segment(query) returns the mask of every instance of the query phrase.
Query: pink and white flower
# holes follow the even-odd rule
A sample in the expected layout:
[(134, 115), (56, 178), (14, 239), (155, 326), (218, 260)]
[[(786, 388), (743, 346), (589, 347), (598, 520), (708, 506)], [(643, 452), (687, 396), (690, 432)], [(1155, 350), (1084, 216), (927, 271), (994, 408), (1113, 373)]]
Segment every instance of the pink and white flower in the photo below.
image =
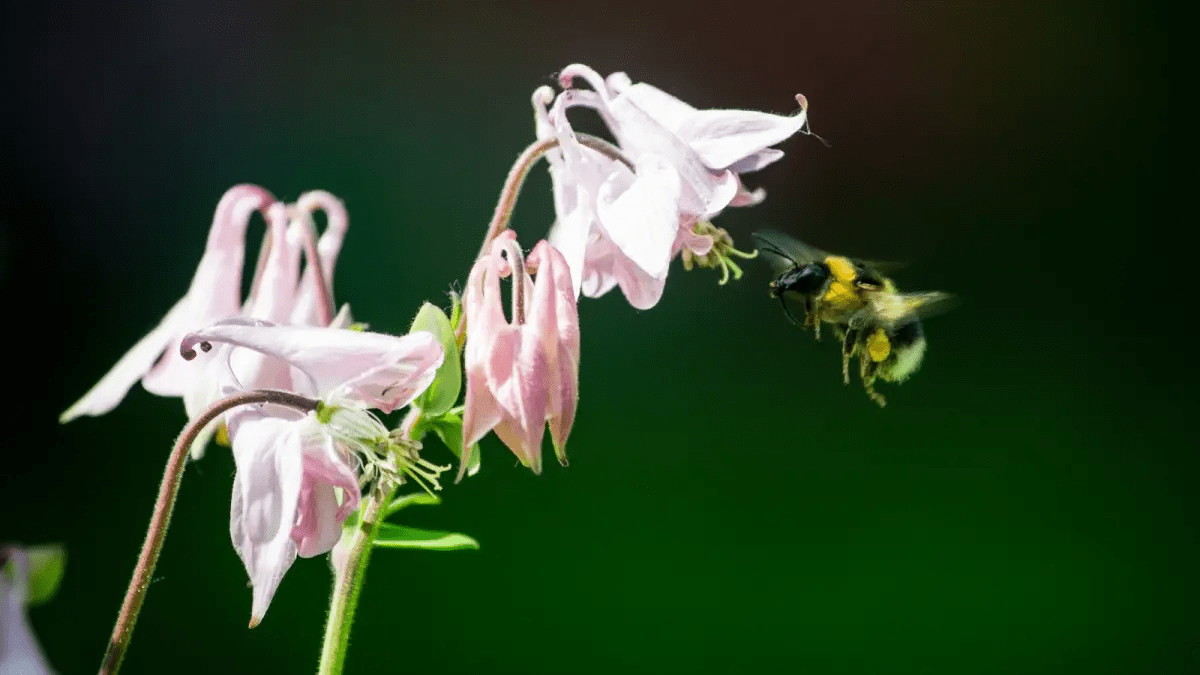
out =
[(359, 467), (388, 447), (388, 431), (367, 409), (373, 407), (387, 413), (404, 406), (429, 386), (443, 357), (441, 344), (431, 333), (419, 332), (400, 337), (338, 328), (278, 326), (243, 319), (218, 323), (187, 336), (180, 346), (184, 357), (196, 358), (196, 348), (214, 353), (213, 344), (226, 346), (224, 395), (242, 388), (232, 362), (240, 350), (249, 350), (286, 366), (291, 373), (292, 391), (322, 400), (319, 410), (305, 414), (276, 406), (240, 406), (225, 414), (237, 469), (231, 507), (230, 531), (233, 545), (244, 563), (253, 585), (252, 626), (261, 621), (283, 576), (296, 557), (312, 557), (329, 551), (339, 539), (344, 519), (359, 506)]
[[(527, 266), (511, 229), (495, 238), (488, 253), (475, 262), (465, 290), (464, 308), (468, 331), (464, 355), (467, 384), (463, 422), (463, 451), (461, 467), (469, 466), (471, 448), (491, 429), (514, 453), (522, 463), (538, 474), (541, 470), (541, 445), (547, 422), (558, 458), (566, 464), (565, 446), (574, 420), (577, 401), (580, 343), (577, 311), (569, 266), (561, 253), (544, 241), (535, 246)], [(500, 282), (503, 277), (512, 277), (512, 320), (505, 318)], [(536, 281), (530, 276), (529, 269), (535, 270)]]
[(218, 204), (204, 253), (188, 290), (153, 330), (136, 343), (96, 385), (60, 416), (60, 422), (66, 422), (83, 415), (102, 415), (117, 406), (134, 383), (141, 379), (148, 390), (158, 395), (185, 397), (189, 378), (179, 376), (188, 366), (171, 347), (190, 331), (216, 321), (241, 314), (241, 277), (244, 259), (245, 233), (251, 215), (257, 210), (263, 213), (272, 236), (279, 236), (286, 228), (285, 208), (265, 189), (251, 185), (239, 185), (227, 191)]
[[(229, 190), (218, 205), (206, 248), (189, 291), (154, 330), (135, 345), (94, 388), (59, 418), (63, 423), (81, 415), (101, 415), (116, 406), (139, 377), (147, 391), (162, 396), (182, 398), (187, 416), (192, 418), (220, 397), (221, 368), (212, 366), (224, 359), (211, 359), (201, 363), (187, 362), (173, 348), (186, 333), (224, 319), (245, 317), (277, 324), (328, 325), (333, 321), (331, 275), (349, 223), (342, 202), (326, 191), (312, 191), (301, 195), (293, 206), (277, 202), (268, 191), (254, 185), (239, 185)], [(290, 389), (290, 372), (286, 366), (244, 349), (234, 356), (234, 369), (245, 387)], [(266, 218), (267, 232), (251, 291), (243, 303), (241, 294), (246, 228), (255, 209)], [(310, 243), (315, 237), (312, 214), (316, 210), (326, 211), (329, 225), (315, 245)], [(193, 458), (199, 458), (215, 430), (215, 424), (200, 432), (192, 449)], [(301, 275), (301, 262), (306, 243), (318, 253), (308, 259)]]
[[(559, 137), (559, 151), (549, 153), (558, 219), (549, 238), (571, 265), (576, 292), (595, 298), (618, 285), (632, 305), (643, 310), (654, 305), (661, 296), (670, 261), (683, 249), (702, 257), (714, 245), (711, 237), (692, 232), (696, 222), (713, 218), (726, 207), (756, 204), (766, 196), (762, 191), (748, 192), (738, 174), (757, 170), (779, 159), (783, 152), (770, 147), (804, 128), (807, 106), (793, 117), (743, 110), (699, 110), (645, 83), (634, 84), (621, 72), (606, 79), (586, 66), (574, 64), (561, 71), (560, 82), (565, 90), (556, 97), (545, 86), (534, 93), (535, 121), (538, 138)], [(627, 166), (579, 143), (566, 117), (566, 109), (580, 106), (596, 109), (634, 166)], [(592, 85), (592, 91), (571, 88), (578, 77)]]

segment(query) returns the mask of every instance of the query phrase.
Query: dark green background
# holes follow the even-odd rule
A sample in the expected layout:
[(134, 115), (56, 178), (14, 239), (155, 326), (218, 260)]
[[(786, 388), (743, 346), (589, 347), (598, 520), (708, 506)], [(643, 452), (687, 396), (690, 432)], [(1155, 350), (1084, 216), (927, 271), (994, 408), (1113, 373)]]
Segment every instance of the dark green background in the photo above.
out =
[[(1187, 493), (1195, 483), (1189, 345), (1174, 320), (1196, 313), (1166, 296), (1169, 251), (1192, 246), (1161, 227), (1174, 221), (1167, 179), (1168, 38), (1165, 8), (1142, 3), (868, 3), (851, 6), (729, 2), (358, 6), (259, 4), (205, 10), (182, 2), (4, 9), (0, 39), (4, 97), (0, 107), (0, 252), (8, 377), (0, 509), (0, 540), (64, 541), (71, 555), (60, 595), (31, 616), (54, 666), (64, 674), (94, 671), (140, 545), (166, 454), (184, 419), (180, 404), (135, 390), (113, 414), (60, 427), (54, 421), (186, 290), (217, 200), (228, 186), (249, 180), (292, 200), (305, 189), (326, 188), (346, 200), (353, 225), (337, 274), (337, 296), (377, 330), (403, 331), (419, 303), (462, 283), (510, 162), (533, 136), (529, 94), (571, 61), (650, 82), (700, 107), (743, 107), (790, 113), (796, 92), (808, 96), (812, 126), (832, 147), (803, 136), (785, 142), (786, 159), (747, 180), (769, 190), (768, 202), (718, 219), (743, 245), (758, 227), (778, 227), (830, 250), (915, 262), (897, 278), (902, 288), (953, 290), (965, 303), (927, 326), (930, 350), (923, 370), (877, 409), (856, 385), (842, 387), (836, 346), (797, 332), (767, 297), (765, 265), (751, 263), (742, 282), (718, 288), (714, 273), (673, 270), (661, 304), (637, 313), (616, 294), (582, 304), (581, 406), (571, 442), (572, 466), (532, 477), (492, 438), (485, 443), (483, 473), (444, 492), (444, 506), (411, 511), (408, 524), (466, 531), (483, 542), (481, 552), (379, 552), (370, 568), (348, 664), (351, 673), (805, 672), (810, 673), (1117, 673), (1182, 671), (1195, 659), (1191, 598), (1196, 535)], [(298, 561), (286, 577), (261, 627), (246, 630), (251, 597), (226, 532), (233, 461), (220, 449), (187, 470), (175, 519), (126, 664), (126, 673), (309, 672), (315, 669), (330, 578), (324, 559)], [(553, 215), (546, 173), (535, 172), (514, 221), (526, 247), (542, 236)]]

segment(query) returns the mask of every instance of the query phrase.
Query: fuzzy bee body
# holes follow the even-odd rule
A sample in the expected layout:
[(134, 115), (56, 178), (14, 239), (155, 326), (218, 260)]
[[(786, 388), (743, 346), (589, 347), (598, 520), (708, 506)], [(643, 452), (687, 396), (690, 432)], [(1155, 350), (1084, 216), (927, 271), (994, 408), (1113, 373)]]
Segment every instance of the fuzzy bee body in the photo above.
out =
[(765, 232), (754, 235), (761, 247), (776, 261), (777, 277), (770, 284), (772, 296), (779, 298), (786, 314), (793, 323), (800, 325), (788, 308), (787, 297), (803, 301), (806, 316), (802, 327), (812, 326), (819, 341), (821, 323), (831, 324), (842, 342), (843, 380), (848, 385), (850, 362), (857, 356), (860, 378), (868, 395), (882, 407), (886, 399), (874, 390), (874, 381), (902, 382), (920, 367), (927, 345), (920, 319), (946, 309), (952, 300), (949, 294), (937, 292), (903, 294), (897, 291), (893, 282), (878, 271), (883, 265), (826, 253), (779, 233)]

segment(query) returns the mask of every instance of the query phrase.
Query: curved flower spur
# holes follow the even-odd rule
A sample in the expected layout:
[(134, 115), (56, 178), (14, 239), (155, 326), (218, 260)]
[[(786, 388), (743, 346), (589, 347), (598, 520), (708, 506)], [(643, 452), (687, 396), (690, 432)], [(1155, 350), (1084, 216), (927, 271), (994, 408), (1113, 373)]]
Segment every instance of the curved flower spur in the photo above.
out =
[(240, 350), (248, 350), (284, 365), (293, 372), (291, 392), (321, 400), (316, 410), (304, 413), (282, 406), (261, 405), (232, 407), (225, 415), (237, 470), (233, 488), (230, 529), (233, 546), (245, 564), (253, 587), (252, 627), (262, 619), (279, 583), (296, 556), (313, 557), (330, 551), (341, 536), (343, 522), (360, 504), (360, 478), (369, 475), (400, 483), (406, 475), (434, 486), (443, 467), (434, 467), (394, 440), (385, 426), (368, 409), (390, 412), (406, 405), (428, 387), (443, 359), (443, 349), (434, 335), (421, 331), (400, 337), (338, 328), (281, 326), (243, 320), (228, 320), (186, 336), (180, 348), (183, 359), (195, 359), (198, 351), (219, 353), (212, 345), (224, 344), (225, 396), (244, 389), (234, 358)]
[[(295, 205), (285, 205), (260, 186), (237, 185), (226, 192), (218, 204), (204, 253), (187, 293), (149, 334), (142, 338), (89, 392), (59, 417), (64, 423), (83, 415), (99, 416), (115, 408), (139, 378), (147, 390), (159, 396), (182, 398), (190, 419), (217, 399), (217, 378), (203, 366), (186, 362), (173, 348), (187, 332), (226, 318), (241, 316), (275, 322), (302, 325), (329, 325), (333, 318), (331, 275), (349, 222), (340, 200), (325, 191), (303, 193)], [(267, 229), (251, 289), (243, 303), (241, 293), (246, 229), (255, 210), (263, 214)], [(247, 373), (248, 381), (261, 379), (260, 386), (286, 389), (286, 373), (259, 358), (241, 356), (257, 363), (246, 367), (261, 372)], [(329, 226), (317, 241), (312, 216), (314, 210), (326, 211)], [(213, 431), (212, 426), (199, 436), (192, 450), (198, 459)], [(300, 271), (302, 250), (307, 254), (302, 277)]]
[[(565, 444), (574, 420), (577, 401), (580, 345), (578, 315), (569, 269), (563, 255), (545, 241), (537, 243), (526, 262), (512, 230), (507, 230), (495, 238), (488, 253), (476, 261), (469, 278), (464, 299), (467, 333), (464, 357), (467, 383), (463, 424), (463, 448), (459, 480), (470, 463), (471, 448), (491, 429), (533, 473), (541, 472), (541, 448), (544, 430), (549, 422), (552, 441), (560, 463), (566, 464)], [(511, 276), (512, 321), (504, 316), (500, 279)]]

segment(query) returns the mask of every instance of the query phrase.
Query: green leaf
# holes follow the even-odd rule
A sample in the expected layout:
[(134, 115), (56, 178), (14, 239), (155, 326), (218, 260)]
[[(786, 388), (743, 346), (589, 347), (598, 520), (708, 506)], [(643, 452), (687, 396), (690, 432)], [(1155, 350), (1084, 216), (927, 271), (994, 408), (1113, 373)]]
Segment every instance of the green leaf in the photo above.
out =
[(428, 416), (435, 417), (448, 411), (458, 399), (462, 383), (462, 371), (459, 352), (454, 332), (449, 319), (443, 311), (430, 303), (426, 302), (422, 306), (414, 319), (409, 332), (428, 331), (438, 339), (444, 350), (444, 359), (436, 374), (434, 381), (413, 403)]
[[(446, 414), (430, 421), (430, 425), (438, 437), (453, 453), (461, 462), (462, 456), (463, 439), (462, 422), (461, 418), (454, 414)], [(477, 442), (471, 448), (470, 458), (466, 474), (472, 476), (479, 472), (481, 459), (479, 446)]]
[(439, 550), (479, 549), (479, 545), (477, 541), (465, 534), (420, 529), (385, 523), (380, 525), (378, 535), (374, 543), (375, 547), (390, 548), (401, 548)]
[(440, 498), (423, 491), (400, 496), (393, 500), (387, 507), (384, 512), (384, 517), (389, 516), (409, 506), (416, 505), (437, 505), (441, 503)]
[(27, 548), (29, 563), (27, 604), (31, 606), (49, 601), (56, 594), (64, 572), (66, 557), (65, 548), (60, 544), (47, 544), (49, 545), (31, 546)]

